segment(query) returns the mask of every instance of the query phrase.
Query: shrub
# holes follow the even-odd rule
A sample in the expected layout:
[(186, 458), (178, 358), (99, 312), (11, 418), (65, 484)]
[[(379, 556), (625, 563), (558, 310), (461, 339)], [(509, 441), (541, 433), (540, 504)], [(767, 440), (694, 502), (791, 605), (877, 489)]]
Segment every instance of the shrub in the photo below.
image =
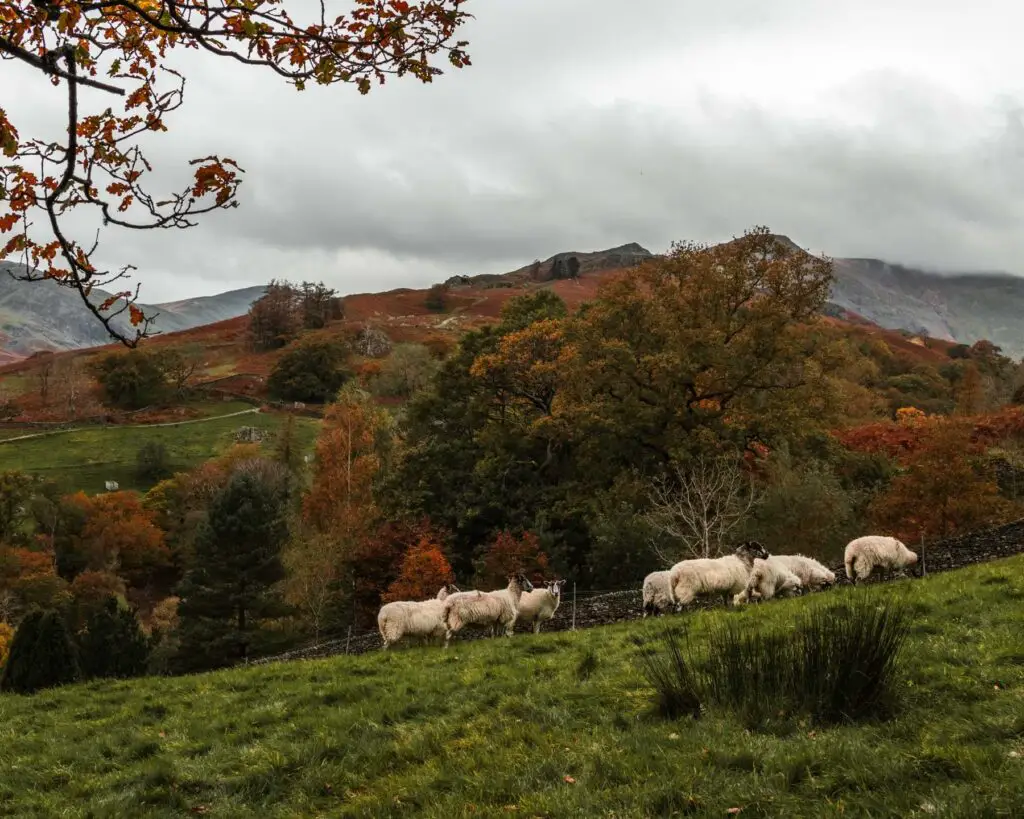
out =
[(74, 648), (63, 619), (58, 612), (52, 610), (42, 611), (37, 609), (30, 613), (22, 622), (15, 634), (0, 683), (0, 690), (17, 693), (30, 694), (42, 689), (73, 682), (79, 678), (79, 670)]
[(429, 310), (438, 312), (442, 311), (446, 308), (448, 301), (448, 287), (443, 284), (434, 284), (429, 289), (425, 298), (425, 305)]
[(267, 381), (268, 388), (272, 395), (284, 400), (308, 402), (324, 402), (333, 398), (351, 374), (344, 368), (345, 350), (341, 345), (332, 341), (315, 339), (300, 342), (288, 348), (277, 361)]
[(170, 465), (170, 459), (165, 445), (161, 442), (151, 441), (144, 444), (138, 451), (136, 457), (136, 475), (138, 479), (155, 483), (165, 478), (170, 477), (173, 472)]
[(14, 629), (8, 624), (4, 622), (0, 622), (0, 669), (4, 668), (9, 652), (10, 646), (14, 633)]
[(693, 651), (683, 653), (673, 633), (666, 631), (667, 655), (640, 654), (641, 666), (652, 688), (656, 713), (669, 720), (694, 711), (700, 701), (725, 707), (737, 713), (751, 727), (761, 727), (778, 715), (786, 717), (804, 715), (816, 724), (830, 725), (885, 718), (893, 713), (899, 658), (910, 628), (910, 610), (904, 602), (892, 599), (880, 604), (864, 593), (847, 602), (817, 605), (798, 617), (793, 627), (753, 629), (729, 620), (712, 629), (707, 638), (705, 662), (697, 664), (692, 661)]
[(121, 606), (117, 598), (110, 595), (104, 603), (88, 620), (85, 631), (79, 642), (82, 675), (86, 678), (127, 678), (140, 676), (145, 673), (150, 652), (150, 646), (134, 612)]
[(168, 393), (168, 381), (159, 356), (138, 349), (125, 353), (109, 353), (92, 366), (92, 370), (103, 391), (105, 401), (108, 405), (125, 409), (139, 409), (161, 400)]
[(653, 651), (645, 651), (640, 653), (641, 667), (644, 675), (654, 691), (653, 704), (655, 714), (667, 720), (674, 720), (684, 716), (690, 716), (696, 719), (700, 717), (701, 709), (700, 680), (688, 663), (674, 631), (665, 629), (664, 638), (668, 651), (663, 655)]

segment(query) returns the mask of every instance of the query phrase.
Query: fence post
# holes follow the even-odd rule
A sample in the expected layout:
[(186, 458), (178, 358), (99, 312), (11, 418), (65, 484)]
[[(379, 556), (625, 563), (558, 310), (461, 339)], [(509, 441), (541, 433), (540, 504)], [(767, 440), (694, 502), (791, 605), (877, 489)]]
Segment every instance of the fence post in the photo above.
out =
[(572, 621), (571, 630), (574, 631), (576, 630), (576, 584), (574, 581), (573, 590), (572, 613)]
[(925, 557), (925, 538), (922, 533), (921, 540), (921, 558), (922, 574), (922, 578), (927, 576), (926, 562)]
[(349, 653), (349, 649), (352, 631), (352, 627), (351, 624), (348, 628), (345, 651), (346, 655)]

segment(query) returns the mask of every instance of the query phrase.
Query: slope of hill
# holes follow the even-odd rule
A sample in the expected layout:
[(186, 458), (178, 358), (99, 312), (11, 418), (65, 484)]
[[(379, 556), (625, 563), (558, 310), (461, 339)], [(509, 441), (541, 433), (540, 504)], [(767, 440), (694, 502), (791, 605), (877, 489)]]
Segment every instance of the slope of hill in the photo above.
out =
[(947, 275), (918, 270), (873, 259), (836, 259), (835, 264), (836, 281), (831, 301), (885, 328), (899, 329), (969, 344), (984, 338), (1000, 346), (1006, 354), (1016, 358), (1024, 356), (1024, 323), (1020, 318), (1024, 313), (1024, 278), (1003, 274), (986, 273)]
[[(24, 356), (41, 349), (67, 350), (106, 344), (110, 341), (105, 330), (85, 309), (78, 293), (49, 281), (27, 283), (16, 280), (11, 273), (24, 267), (7, 262), (0, 262), (0, 332), (3, 336), (2, 348), (9, 354)], [(196, 298), (165, 304), (139, 305), (147, 315), (158, 314), (153, 327), (162, 332), (171, 332), (190, 328), (244, 314), (266, 288), (258, 286), (231, 291), (213, 296)], [(97, 289), (92, 296), (95, 303), (101, 303), (108, 294)], [(122, 323), (127, 327), (127, 319)]]
[[(0, 695), (4, 805), (11, 816), (101, 815), (320, 816), (703, 816), (1015, 816), (1024, 805), (1024, 725), (1019, 702), (1024, 679), (1024, 642), (1018, 625), (1024, 558), (1017, 557), (921, 580), (854, 589), (845, 585), (824, 593), (727, 612), (719, 610), (572, 632), (455, 643), (450, 650), (421, 648), (235, 669), (209, 674), (73, 685), (28, 697)], [(637, 654), (659, 646), (665, 625), (684, 626), (697, 645), (714, 629), (736, 623), (744, 630), (789, 627), (796, 616), (820, 605), (850, 603), (861, 595), (880, 601), (896, 596), (908, 603), (914, 619), (896, 676), (899, 704), (893, 720), (826, 728), (783, 716), (754, 731), (734, 712), (710, 703), (699, 719), (661, 720), (651, 713), (652, 693)]]

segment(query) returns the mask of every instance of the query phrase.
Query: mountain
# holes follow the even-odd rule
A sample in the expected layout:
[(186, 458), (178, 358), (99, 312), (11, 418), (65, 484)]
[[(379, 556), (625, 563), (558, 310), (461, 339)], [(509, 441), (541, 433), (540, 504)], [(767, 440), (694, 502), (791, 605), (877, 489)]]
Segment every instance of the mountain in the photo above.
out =
[[(106, 344), (111, 341), (105, 330), (84, 307), (78, 292), (49, 281), (28, 283), (15, 280), (12, 275), (25, 268), (21, 265), (0, 261), (0, 331), (2, 348), (9, 354), (24, 356), (41, 349), (65, 350)], [(194, 298), (170, 303), (138, 306), (148, 315), (157, 315), (152, 327), (157, 331), (168, 332), (187, 329), (241, 315), (247, 312), (250, 304), (261, 296), (266, 287), (255, 286), (211, 296)], [(94, 303), (101, 303), (109, 294), (98, 289), (91, 295)], [(126, 317), (118, 323), (127, 329), (128, 322)]]
[(1002, 347), (1005, 354), (1019, 359), (1024, 353), (1024, 278), (1001, 273), (967, 273), (945, 274), (911, 268), (874, 259), (834, 259), (835, 282), (831, 297), (833, 303), (887, 329), (905, 329), (913, 333), (970, 344), (984, 338)]

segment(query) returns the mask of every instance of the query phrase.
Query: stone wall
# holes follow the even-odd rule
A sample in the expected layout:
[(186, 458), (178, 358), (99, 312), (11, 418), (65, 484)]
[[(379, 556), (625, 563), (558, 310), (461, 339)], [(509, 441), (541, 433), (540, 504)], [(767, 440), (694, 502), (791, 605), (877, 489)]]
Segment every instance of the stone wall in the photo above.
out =
[[(923, 569), (928, 575), (1024, 553), (1024, 519), (1004, 526), (975, 532), (926, 545), (923, 550), (924, 559), (915, 568), (914, 575), (921, 576)], [(639, 589), (595, 594), (578, 592), (575, 624), (577, 629), (606, 625), (641, 618), (642, 593)], [(382, 643), (378, 633), (372, 632), (324, 642), (254, 662), (261, 663), (283, 660), (308, 659), (347, 653), (358, 654), (381, 648)], [(563, 600), (554, 617), (541, 628), (546, 632), (570, 630), (572, 626), (572, 589), (563, 592)], [(479, 639), (485, 636), (484, 631), (467, 631), (457, 635), (456, 640)], [(841, 583), (848, 583), (842, 563), (830, 566)], [(922, 556), (921, 544), (907, 544), (910, 548)], [(711, 609), (716, 603), (709, 601), (699, 606)], [(873, 578), (870, 582), (884, 582)]]

